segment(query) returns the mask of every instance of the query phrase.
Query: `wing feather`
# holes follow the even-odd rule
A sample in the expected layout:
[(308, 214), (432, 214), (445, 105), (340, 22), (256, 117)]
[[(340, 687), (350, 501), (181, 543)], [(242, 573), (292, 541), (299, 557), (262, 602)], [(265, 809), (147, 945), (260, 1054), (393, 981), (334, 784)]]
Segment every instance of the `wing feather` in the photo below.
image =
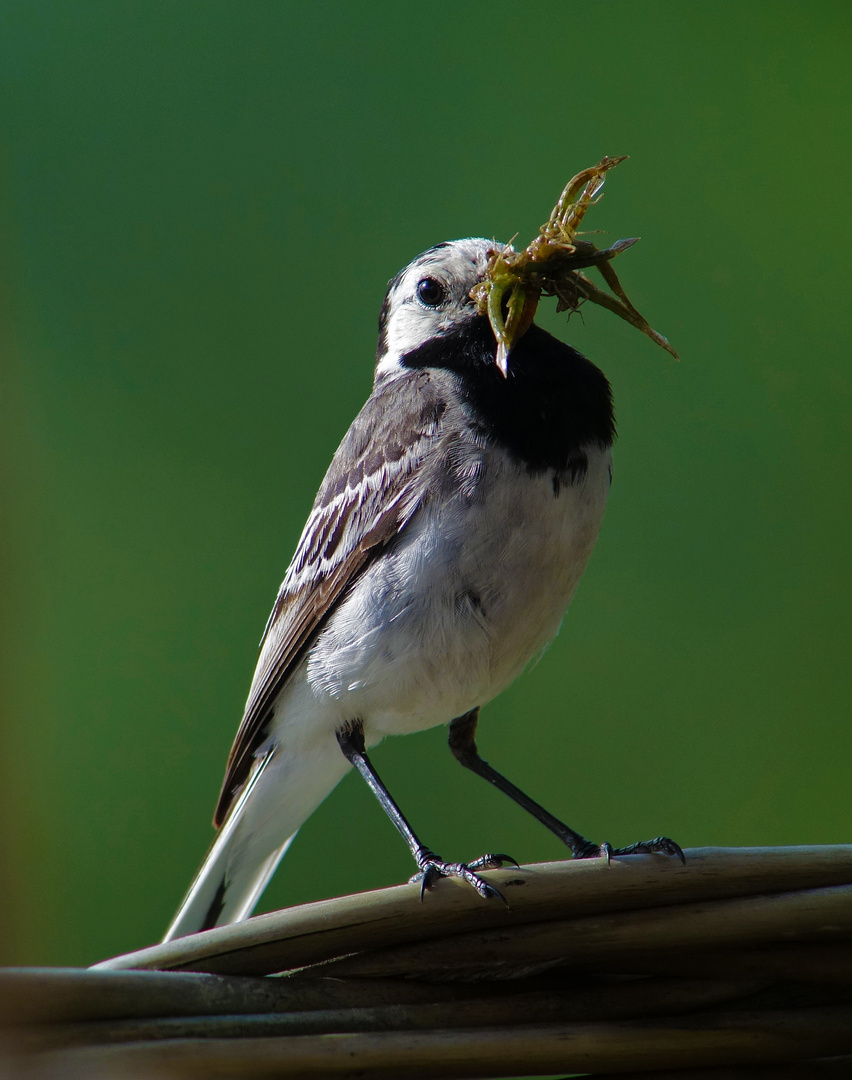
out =
[(375, 390), (341, 442), (322, 484), (266, 626), (261, 651), (245, 710), (229, 758), (213, 824), (220, 827), (236, 795), (248, 776), (257, 748), (262, 744), (277, 696), (342, 596), (390, 540), (400, 532), (427, 494), (426, 486), (416, 480), (439, 435), (444, 407), (428, 373), (420, 370)]

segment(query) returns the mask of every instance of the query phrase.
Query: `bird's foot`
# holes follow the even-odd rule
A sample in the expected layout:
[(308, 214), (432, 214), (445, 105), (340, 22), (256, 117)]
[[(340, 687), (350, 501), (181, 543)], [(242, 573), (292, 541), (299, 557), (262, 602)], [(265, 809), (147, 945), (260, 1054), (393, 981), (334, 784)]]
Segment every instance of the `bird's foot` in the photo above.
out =
[(423, 848), (416, 857), (420, 870), (410, 879), (410, 883), (420, 882), (420, 897), (422, 901), (426, 890), (431, 888), (440, 877), (457, 877), (467, 882), (485, 899), (498, 898), (508, 907), (507, 901), (500, 891), (479, 876), (478, 871), (500, 868), (508, 864), (516, 867), (520, 865), (512, 857), (505, 854), (486, 854), (470, 863), (447, 863), (433, 852)]
[(572, 849), (574, 859), (605, 858), (608, 864), (613, 857), (635, 854), (661, 854), (677, 857), (682, 863), (686, 862), (685, 856), (680, 846), (670, 838), (662, 836), (651, 840), (638, 842), (623, 848), (613, 848), (608, 842), (599, 845), (584, 839)]

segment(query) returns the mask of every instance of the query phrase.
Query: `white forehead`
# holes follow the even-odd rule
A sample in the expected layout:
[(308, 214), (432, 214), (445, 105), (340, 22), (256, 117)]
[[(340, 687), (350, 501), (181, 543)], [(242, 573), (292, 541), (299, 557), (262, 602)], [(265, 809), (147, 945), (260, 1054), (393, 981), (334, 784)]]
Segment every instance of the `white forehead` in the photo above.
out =
[(468, 292), (484, 275), (490, 253), (503, 246), (494, 241), (481, 238), (466, 238), (440, 244), (418, 255), (397, 277), (391, 287), (389, 297), (391, 303), (402, 296), (413, 293), (417, 283), (425, 277), (436, 276), (446, 284), (468, 285)]
[[(504, 245), (484, 238), (466, 238), (441, 244), (420, 254), (391, 281), (383, 310), (383, 349), (376, 372), (386, 374), (398, 367), (398, 358), (432, 338), (448, 332), (462, 320), (471, 316), (474, 309), (469, 294), (474, 285), (484, 277), (490, 255)], [(426, 278), (433, 278), (441, 283), (447, 294), (447, 301), (438, 308), (428, 308), (418, 300), (417, 285)]]

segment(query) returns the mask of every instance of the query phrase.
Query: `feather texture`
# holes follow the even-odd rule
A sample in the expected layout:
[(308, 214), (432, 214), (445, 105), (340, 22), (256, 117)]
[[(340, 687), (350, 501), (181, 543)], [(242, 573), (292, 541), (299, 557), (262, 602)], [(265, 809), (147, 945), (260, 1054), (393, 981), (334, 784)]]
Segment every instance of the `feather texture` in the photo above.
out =
[(337, 600), (380, 549), (406, 525), (424, 491), (415, 482), (416, 472), (439, 432), (442, 409), (425, 375), (414, 378), (417, 409), (400, 425), (398, 390), (389, 384), (372, 394), (341, 443), (322, 484), (266, 626), (260, 656), (242, 720), (230, 754), (214, 821), (217, 828), (224, 820), (236, 792), (246, 780), (274, 700)]

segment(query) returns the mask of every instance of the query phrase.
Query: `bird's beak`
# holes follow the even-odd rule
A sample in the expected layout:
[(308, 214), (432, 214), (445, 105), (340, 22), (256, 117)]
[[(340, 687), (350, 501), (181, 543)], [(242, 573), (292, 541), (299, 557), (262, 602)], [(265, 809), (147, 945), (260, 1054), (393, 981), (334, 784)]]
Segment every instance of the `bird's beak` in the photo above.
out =
[(496, 364), (503, 376), (507, 378), (509, 357), (512, 349), (529, 328), (533, 320), (542, 289), (521, 283), (515, 283), (510, 287), (506, 311), (506, 316), (501, 329), (496, 331), (497, 341)]

